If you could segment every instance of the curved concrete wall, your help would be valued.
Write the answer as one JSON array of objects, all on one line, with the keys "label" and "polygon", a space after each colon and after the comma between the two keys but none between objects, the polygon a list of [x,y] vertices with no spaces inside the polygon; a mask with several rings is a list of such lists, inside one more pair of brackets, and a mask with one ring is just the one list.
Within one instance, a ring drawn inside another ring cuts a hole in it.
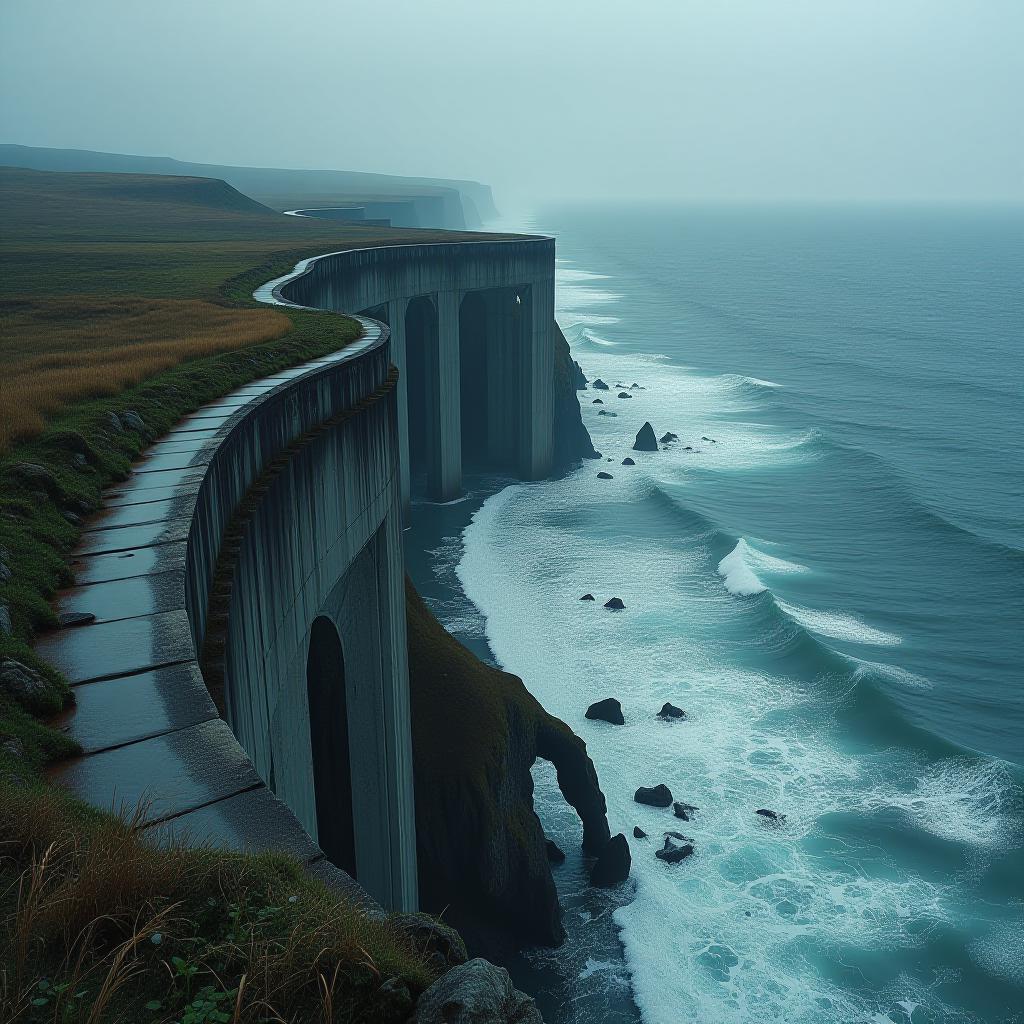
[{"label": "curved concrete wall", "polygon": [[[443,494],[460,484],[462,355],[468,345],[486,346],[478,362],[493,379],[486,384],[493,448],[516,454],[523,475],[544,475],[551,465],[554,247],[550,238],[387,247],[318,256],[255,293],[263,301],[339,310],[377,309],[395,328],[364,317],[364,338],[333,355],[250,384],[186,418],[135,465],[131,479],[108,495],[105,512],[89,526],[77,555],[77,585],[59,598],[59,611],[91,613],[96,621],[43,639],[39,652],[68,676],[79,698],[67,726],[86,754],[54,769],[61,782],[103,808],[144,803],[146,826],[241,848],[287,849],[338,880],[313,840],[323,831],[367,893],[389,908],[415,909],[417,892],[401,519],[409,484],[407,382],[393,366],[406,367],[407,308],[412,300],[433,325],[409,344],[435,346],[420,366],[427,375],[436,457],[428,469]],[[338,722],[310,722],[310,693],[317,707],[339,715]],[[352,820],[349,835],[329,816],[339,809]],[[336,786],[350,787],[351,799],[337,800]],[[463,299],[479,293],[464,316]],[[337,651],[321,649],[326,635]]]},{"label": "curved concrete wall", "polygon": [[[314,842],[317,824],[306,678],[310,628],[318,617],[333,622],[345,653],[349,744],[356,830],[355,872],[362,887],[385,906],[413,910],[417,902],[395,395],[387,328],[367,319],[363,339],[331,356],[251,384],[185,419],[138,462],[129,481],[110,494],[105,512],[91,524],[77,553],[77,586],[60,596],[59,610],[91,613],[96,621],[43,639],[37,649],[71,679],[78,700],[67,727],[86,755],[56,767],[55,777],[88,801],[105,808],[143,804],[148,827],[232,847],[286,849],[338,880]],[[218,717],[203,677],[222,702],[229,728]]]}]

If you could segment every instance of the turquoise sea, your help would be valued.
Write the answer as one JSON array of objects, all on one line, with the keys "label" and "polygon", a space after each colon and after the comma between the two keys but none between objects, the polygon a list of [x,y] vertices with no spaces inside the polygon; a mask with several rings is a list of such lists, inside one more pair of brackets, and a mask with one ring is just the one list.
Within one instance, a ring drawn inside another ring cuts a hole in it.
[{"label": "turquoise sea", "polygon": [[[462,589],[437,610],[464,639],[480,644],[585,738],[607,796],[613,833],[641,826],[652,838],[632,842],[634,888],[616,897],[589,892],[578,856],[557,871],[571,939],[562,950],[530,957],[540,975],[562,978],[548,1002],[564,1022],[626,1020],[629,995],[646,1024],[884,1024],[1024,1021],[1024,210],[1005,208],[576,206],[542,209],[519,226],[558,236],[558,318],[586,375],[614,385],[609,392],[580,391],[585,422],[604,457],[556,481],[505,486],[433,552],[432,570]],[[578,827],[539,765],[537,805],[546,829],[566,849],[578,844]],[[636,786],[662,783],[699,810],[689,823],[632,802]],[[695,855],[675,867],[653,857],[663,831],[678,827],[695,841]],[[625,727],[584,720],[586,706],[608,695],[623,701]],[[629,451],[643,422],[680,437],[666,452]],[[665,726],[653,716],[666,700],[686,708],[688,721]],[[786,814],[784,827],[766,826],[757,807]],[[626,602],[620,614],[601,607],[613,595]]]}]

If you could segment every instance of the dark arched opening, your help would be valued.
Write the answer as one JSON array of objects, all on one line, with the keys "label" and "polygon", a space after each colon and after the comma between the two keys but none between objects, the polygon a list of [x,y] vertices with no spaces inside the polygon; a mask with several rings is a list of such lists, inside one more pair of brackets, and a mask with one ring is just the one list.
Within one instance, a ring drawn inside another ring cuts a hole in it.
[{"label": "dark arched opening", "polygon": [[488,393],[491,383],[488,378],[488,366],[487,307],[484,295],[479,292],[469,292],[462,300],[459,312],[461,435],[463,465],[472,464],[479,465],[487,460],[489,453]]},{"label": "dark arched opening", "polygon": [[410,465],[413,478],[422,481],[423,475],[429,471],[431,461],[439,444],[440,432],[438,401],[438,313],[430,297],[420,296],[409,301],[406,312],[406,376]]},{"label": "dark arched opening", "polygon": [[307,665],[307,685],[318,840],[320,847],[331,862],[355,878],[356,867],[345,671],[342,645],[336,628],[330,620],[321,616],[312,624]]}]

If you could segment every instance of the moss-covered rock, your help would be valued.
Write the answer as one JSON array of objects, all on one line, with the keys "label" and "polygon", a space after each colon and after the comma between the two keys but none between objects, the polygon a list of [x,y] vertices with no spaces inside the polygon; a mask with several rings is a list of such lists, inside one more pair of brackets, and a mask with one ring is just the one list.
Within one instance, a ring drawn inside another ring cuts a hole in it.
[{"label": "moss-covered rock", "polygon": [[533,807],[532,765],[538,756],[555,764],[560,788],[583,822],[585,849],[597,854],[609,841],[605,801],[585,745],[565,724],[547,713],[516,677],[484,664],[443,629],[410,584],[407,588],[410,681],[413,727],[420,892],[423,909],[443,916],[463,934],[471,953],[500,958],[525,945],[558,945],[565,937],[542,829]]}]

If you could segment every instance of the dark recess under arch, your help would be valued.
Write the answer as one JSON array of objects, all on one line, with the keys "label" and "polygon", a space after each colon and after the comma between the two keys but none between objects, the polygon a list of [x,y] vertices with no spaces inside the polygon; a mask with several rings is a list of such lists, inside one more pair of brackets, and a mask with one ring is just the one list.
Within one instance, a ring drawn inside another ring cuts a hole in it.
[{"label": "dark recess under arch", "polygon": [[329,860],[355,879],[356,873],[350,754],[344,657],[341,641],[336,628],[330,620],[322,616],[314,620],[311,630],[307,670],[307,686],[317,823],[318,843]]}]

